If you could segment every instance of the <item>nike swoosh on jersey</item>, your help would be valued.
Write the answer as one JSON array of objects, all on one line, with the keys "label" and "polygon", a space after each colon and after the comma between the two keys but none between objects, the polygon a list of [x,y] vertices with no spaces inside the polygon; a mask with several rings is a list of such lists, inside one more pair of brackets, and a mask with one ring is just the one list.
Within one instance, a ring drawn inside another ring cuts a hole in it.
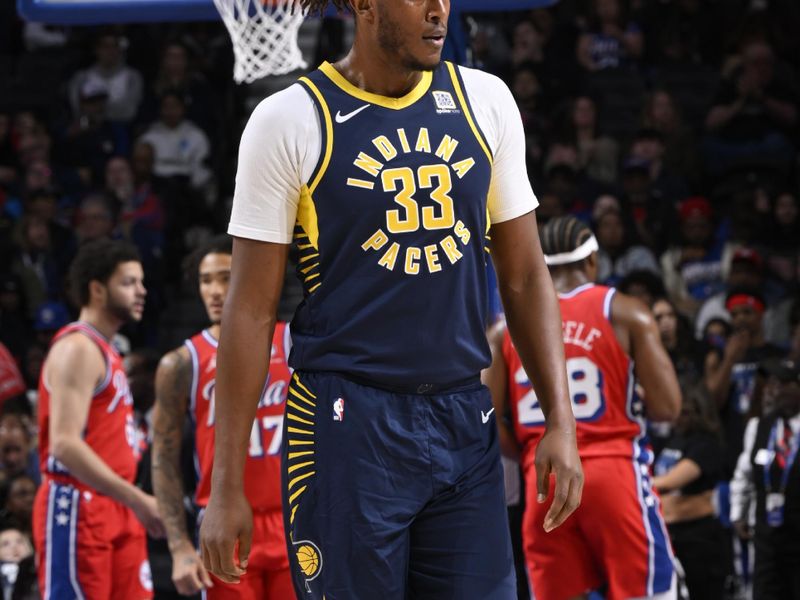
[{"label": "nike swoosh on jersey", "polygon": [[370,104],[367,104],[355,110],[344,115],[342,115],[340,111],[337,111],[335,118],[336,123],[341,124],[346,122],[364,110],[370,107]]},{"label": "nike swoosh on jersey", "polygon": [[494,411],[494,407],[489,410],[489,411],[485,412],[481,410],[481,414],[482,422],[484,424],[488,422],[491,415]]}]

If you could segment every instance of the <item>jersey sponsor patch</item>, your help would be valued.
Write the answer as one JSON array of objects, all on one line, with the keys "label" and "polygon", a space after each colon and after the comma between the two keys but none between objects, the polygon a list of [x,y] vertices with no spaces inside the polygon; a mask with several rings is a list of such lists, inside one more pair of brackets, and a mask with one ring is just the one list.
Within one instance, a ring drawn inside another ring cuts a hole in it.
[{"label": "jersey sponsor patch", "polygon": [[451,93],[446,91],[431,91],[436,105],[438,114],[445,114],[458,113],[460,112],[456,103]]}]

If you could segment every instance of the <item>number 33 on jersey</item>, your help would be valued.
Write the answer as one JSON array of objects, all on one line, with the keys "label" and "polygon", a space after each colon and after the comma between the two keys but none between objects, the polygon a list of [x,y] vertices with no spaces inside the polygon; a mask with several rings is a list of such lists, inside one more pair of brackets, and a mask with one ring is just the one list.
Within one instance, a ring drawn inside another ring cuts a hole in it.
[{"label": "number 33 on jersey", "polygon": [[[269,375],[260,400],[250,436],[249,452],[245,467],[245,492],[254,510],[271,510],[280,509],[280,453],[284,407],[291,373],[287,361],[290,345],[289,326],[285,323],[280,322],[276,325],[271,351]],[[206,506],[209,498],[214,449],[214,411],[217,341],[206,330],[185,342],[192,359],[193,371],[190,409],[195,431],[195,467],[198,478],[195,502],[201,506]]]}]

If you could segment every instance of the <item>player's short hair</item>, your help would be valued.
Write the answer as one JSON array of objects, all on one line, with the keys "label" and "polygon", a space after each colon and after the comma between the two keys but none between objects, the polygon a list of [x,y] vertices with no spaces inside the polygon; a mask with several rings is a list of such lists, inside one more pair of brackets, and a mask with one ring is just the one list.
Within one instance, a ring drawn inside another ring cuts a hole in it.
[{"label": "player's short hair", "polygon": [[187,256],[183,263],[184,275],[188,281],[197,283],[200,264],[207,255],[212,254],[221,254],[232,255],[233,249],[233,238],[227,234],[221,234],[213,237],[203,243]]},{"label": "player's short hair", "polygon": [[339,11],[341,12],[351,9],[348,0],[300,0],[301,7],[310,13],[321,13],[325,11],[330,3]]},{"label": "player's short hair", "polygon": [[89,285],[93,280],[106,284],[120,263],[133,261],[142,262],[138,251],[133,245],[126,242],[104,239],[89,242],[81,246],[69,269],[69,290],[74,302],[80,307],[88,305],[90,296]]},{"label": "player's short hair", "polygon": [[[540,233],[541,243],[543,253],[548,256],[564,254],[572,252],[587,241],[593,234],[588,225],[572,216],[565,216],[552,219],[543,226]],[[583,261],[577,261],[566,266],[579,266]]]}]

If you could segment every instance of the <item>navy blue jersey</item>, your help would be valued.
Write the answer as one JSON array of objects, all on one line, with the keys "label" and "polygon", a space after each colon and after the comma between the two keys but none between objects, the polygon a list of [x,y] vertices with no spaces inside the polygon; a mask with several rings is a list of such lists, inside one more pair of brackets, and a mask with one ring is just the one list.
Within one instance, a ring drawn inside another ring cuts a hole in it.
[{"label": "navy blue jersey", "polygon": [[492,167],[491,151],[476,122],[457,67],[444,62],[406,96],[395,100],[356,89],[328,63],[299,80],[317,107],[322,133],[320,160],[300,197],[294,239],[300,251],[299,273],[306,294],[292,322],[293,346],[289,364],[295,369],[338,372],[390,387],[423,382],[441,387],[476,376],[491,361],[485,334],[487,318],[486,272],[488,220],[487,203]]}]

